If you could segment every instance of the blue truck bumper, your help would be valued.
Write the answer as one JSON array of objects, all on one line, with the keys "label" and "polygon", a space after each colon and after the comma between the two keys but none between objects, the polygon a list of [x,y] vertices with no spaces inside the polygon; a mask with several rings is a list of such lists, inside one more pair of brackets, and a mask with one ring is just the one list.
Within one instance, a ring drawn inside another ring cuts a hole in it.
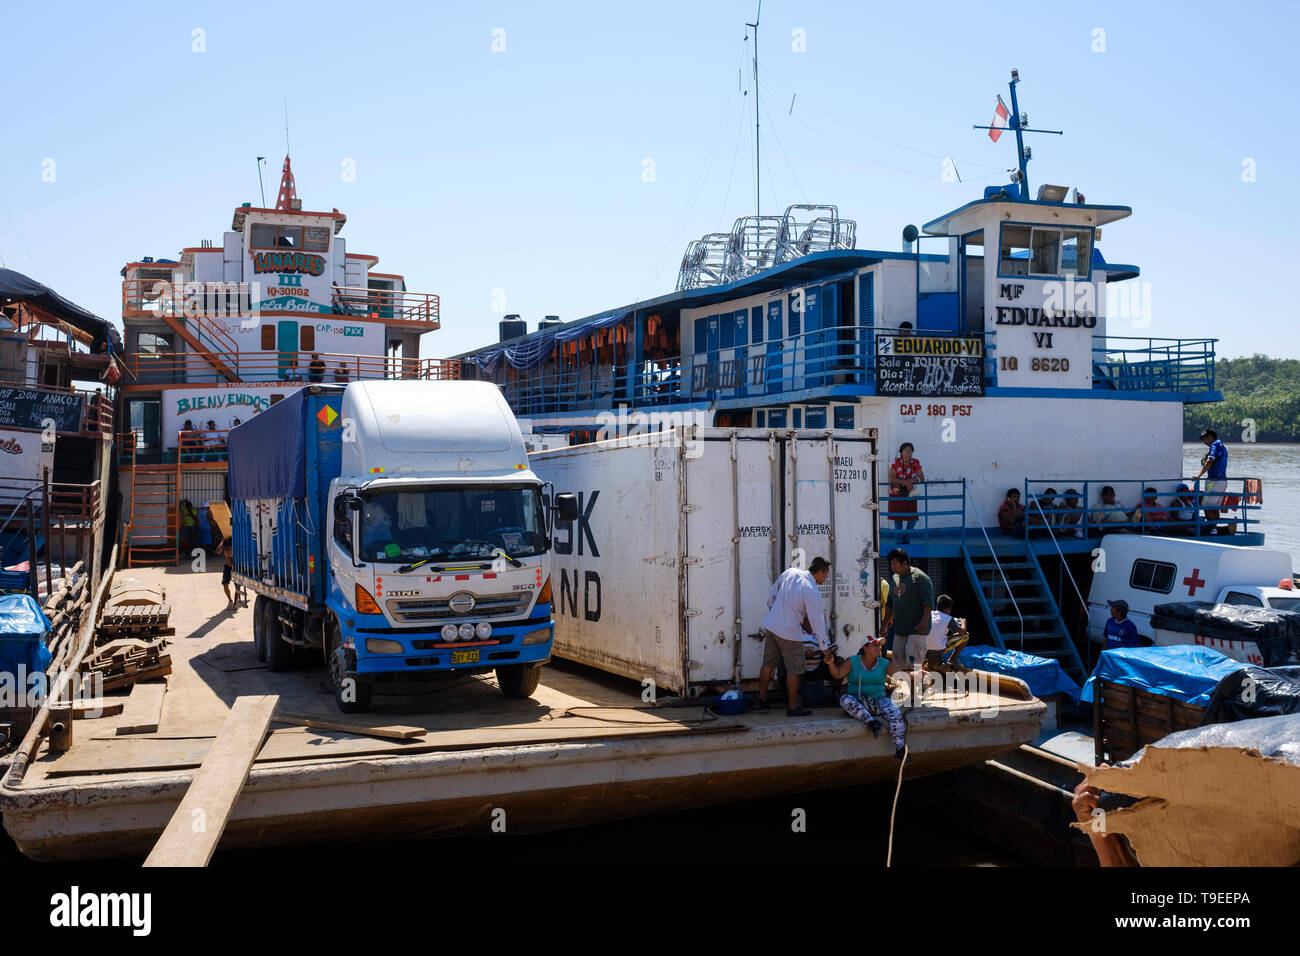
[{"label": "blue truck bumper", "polygon": [[[359,626],[354,635],[358,674],[414,674],[436,672],[481,670],[498,666],[544,662],[550,658],[555,627],[549,618],[495,628],[489,641],[445,641],[438,631],[400,630],[383,629],[379,634]],[[402,648],[400,652],[376,653],[367,648],[367,641],[397,642]],[[523,638],[542,630],[547,632],[546,640],[523,645]]]}]

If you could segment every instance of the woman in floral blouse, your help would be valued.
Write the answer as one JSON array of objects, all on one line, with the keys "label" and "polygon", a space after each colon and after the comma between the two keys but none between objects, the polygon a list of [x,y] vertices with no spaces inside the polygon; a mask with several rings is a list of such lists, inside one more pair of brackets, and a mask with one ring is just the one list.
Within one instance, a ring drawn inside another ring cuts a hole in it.
[{"label": "woman in floral blouse", "polygon": [[890,519],[903,526],[903,543],[909,543],[908,533],[918,523],[916,501],[911,498],[917,483],[926,481],[921,464],[914,456],[914,446],[909,442],[904,442],[899,449],[899,455],[892,463],[889,470],[891,500],[888,511]]}]

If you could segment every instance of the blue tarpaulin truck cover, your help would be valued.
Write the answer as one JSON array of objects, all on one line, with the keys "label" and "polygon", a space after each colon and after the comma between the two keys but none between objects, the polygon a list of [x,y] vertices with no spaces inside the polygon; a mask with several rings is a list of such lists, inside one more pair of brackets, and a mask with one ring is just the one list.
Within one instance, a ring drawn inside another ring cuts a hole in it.
[{"label": "blue tarpaulin truck cover", "polygon": [[229,489],[232,500],[245,500],[259,498],[303,498],[306,492],[306,416],[310,409],[309,396],[317,394],[341,394],[343,386],[310,386],[296,390],[281,400],[230,431],[228,438]]},{"label": "blue tarpaulin truck cover", "polygon": [[966,667],[1009,675],[1023,680],[1036,697],[1042,697],[1057,693],[1067,693],[1072,700],[1076,700],[1079,692],[1079,685],[1066,674],[1055,660],[1013,650],[981,645],[962,649],[958,661]]},{"label": "blue tarpaulin truck cover", "polygon": [[1131,686],[1196,706],[1207,706],[1216,687],[1225,677],[1249,666],[1209,648],[1197,645],[1176,645],[1164,647],[1126,648],[1103,651],[1096,667],[1084,686],[1080,700],[1091,703],[1094,698],[1094,685],[1099,680]]}]

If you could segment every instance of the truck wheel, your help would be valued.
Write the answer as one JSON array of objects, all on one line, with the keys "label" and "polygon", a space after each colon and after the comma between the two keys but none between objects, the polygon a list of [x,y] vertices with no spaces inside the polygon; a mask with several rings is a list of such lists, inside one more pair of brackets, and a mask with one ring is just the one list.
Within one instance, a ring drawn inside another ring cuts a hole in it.
[{"label": "truck wheel", "polygon": [[508,698],[528,698],[533,694],[539,683],[542,664],[521,664],[519,665],[499,666],[494,669],[501,692]]},{"label": "truck wheel", "polygon": [[265,628],[265,615],[267,602],[264,596],[258,595],[254,601],[253,614],[253,639],[257,660],[264,663],[266,659]]},{"label": "truck wheel", "polygon": [[342,644],[337,621],[331,617],[324,624],[323,645],[327,670],[338,708],[344,713],[364,713],[370,709],[373,692],[373,681],[355,675],[355,661]]},{"label": "truck wheel", "polygon": [[293,649],[282,637],[283,625],[279,618],[279,602],[268,601],[264,637],[266,648],[266,662],[270,671],[279,672],[287,670],[291,664]]}]

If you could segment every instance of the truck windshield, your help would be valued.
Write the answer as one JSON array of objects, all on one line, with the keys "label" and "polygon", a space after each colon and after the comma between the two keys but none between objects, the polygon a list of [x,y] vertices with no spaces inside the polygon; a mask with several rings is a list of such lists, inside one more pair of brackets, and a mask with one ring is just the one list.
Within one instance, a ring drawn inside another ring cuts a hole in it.
[{"label": "truck windshield", "polygon": [[424,559],[433,561],[492,557],[499,549],[514,558],[539,555],[548,548],[540,489],[535,486],[413,488],[390,492],[374,491],[365,497],[362,511],[360,560],[406,562]]}]

